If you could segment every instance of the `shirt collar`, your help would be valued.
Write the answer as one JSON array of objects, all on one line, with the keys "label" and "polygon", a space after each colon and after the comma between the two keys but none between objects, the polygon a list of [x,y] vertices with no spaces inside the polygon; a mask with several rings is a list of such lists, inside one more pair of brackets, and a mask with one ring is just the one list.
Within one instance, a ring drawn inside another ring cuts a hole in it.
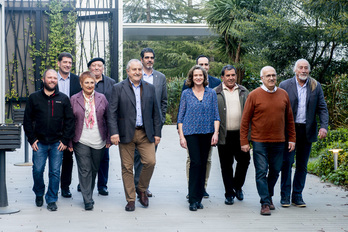
[{"label": "shirt collar", "polygon": [[136,87],[133,82],[132,82],[130,78],[128,78],[130,83],[132,86],[132,87],[137,88],[141,86],[142,84],[142,80],[140,80],[140,82],[138,86]]},{"label": "shirt collar", "polygon": [[262,83],[261,88],[265,91],[271,93],[273,93],[277,91],[277,87],[275,86],[276,87],[272,90],[270,90],[263,84]]},{"label": "shirt collar", "polygon": [[[226,86],[223,82],[222,84],[223,90],[231,91],[230,90],[227,86],[226,88]],[[239,86],[235,83],[235,85],[233,89],[234,92],[236,90],[239,89]]]},{"label": "shirt collar", "polygon": [[[62,80],[61,79],[65,80],[60,74],[58,70],[58,80]],[[68,77],[67,79],[70,79],[70,71]]]},{"label": "shirt collar", "polygon": [[295,77],[297,87],[303,88],[306,87],[306,86],[308,82],[308,77],[306,80],[305,84],[302,86],[300,85],[297,79],[297,77]]},{"label": "shirt collar", "polygon": [[143,70],[143,76],[145,76],[149,77],[153,76],[153,69],[150,75],[146,74]]}]

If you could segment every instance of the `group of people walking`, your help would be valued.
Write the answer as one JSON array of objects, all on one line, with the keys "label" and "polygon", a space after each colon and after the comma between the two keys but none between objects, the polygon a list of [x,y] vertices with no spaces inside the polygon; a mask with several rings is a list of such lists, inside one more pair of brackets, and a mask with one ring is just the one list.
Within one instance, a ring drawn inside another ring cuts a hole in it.
[{"label": "group of people walking", "polygon": [[[109,146],[114,145],[119,146],[124,190],[127,203],[125,207],[125,211],[134,211],[137,195],[141,205],[148,208],[151,195],[149,187],[156,162],[156,151],[161,139],[161,130],[165,120],[167,105],[167,91],[165,75],[153,69],[156,53],[150,48],[145,48],[140,52],[141,60],[131,59],[126,66],[127,78],[119,84],[103,74],[105,62],[102,58],[93,58],[88,64],[89,71],[83,72],[79,78],[71,73],[72,57],[70,53],[61,53],[58,58],[58,72],[52,69],[46,70],[42,78],[43,88],[29,96],[24,119],[24,130],[33,149],[33,170],[35,201],[37,206],[42,207],[44,195],[48,210],[56,211],[60,181],[62,197],[71,197],[70,190],[73,154],[75,153],[78,170],[79,184],[78,188],[82,193],[85,210],[92,210],[94,206],[93,193],[97,176],[97,183],[99,195],[108,195],[107,187],[109,163]],[[320,84],[309,76],[310,67],[309,62],[303,59],[298,60],[294,67],[295,76],[283,82],[277,88],[277,74],[273,67],[267,66],[262,68],[260,74],[262,86],[250,92],[242,85],[237,84],[237,69],[231,65],[226,65],[221,72],[221,81],[217,78],[207,75],[210,67],[208,57],[202,55],[196,58],[196,65],[191,68],[185,81],[181,97],[177,121],[181,147],[187,149],[187,169],[189,210],[196,211],[203,208],[202,199],[210,197],[206,190],[211,164],[212,146],[218,147],[222,176],[225,189],[225,204],[230,205],[234,204],[234,198],[244,200],[243,188],[250,160],[250,143],[252,142],[254,164],[256,172],[256,184],[260,199],[262,215],[270,215],[275,208],[272,199],[274,188],[281,171],[281,205],[288,208],[291,203],[300,207],[306,206],[302,197],[306,177],[308,160],[312,142],[316,141],[317,125],[316,118],[318,114],[320,121],[319,139],[327,135],[328,121],[328,112]],[[47,157],[49,161],[49,182],[46,194],[43,176]],[[292,185],[291,174],[296,153],[296,171]],[[236,171],[232,169],[236,160]]]}]

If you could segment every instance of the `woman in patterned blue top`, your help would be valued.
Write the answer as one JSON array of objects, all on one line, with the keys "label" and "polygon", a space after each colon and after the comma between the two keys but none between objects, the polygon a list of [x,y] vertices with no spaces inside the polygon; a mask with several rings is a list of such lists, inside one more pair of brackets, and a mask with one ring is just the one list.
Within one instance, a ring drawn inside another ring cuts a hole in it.
[{"label": "woman in patterned blue top", "polygon": [[203,208],[202,201],[204,190],[206,167],[210,146],[216,145],[218,141],[218,135],[220,120],[218,110],[217,96],[214,90],[207,87],[207,72],[200,65],[195,65],[190,69],[186,83],[189,88],[182,92],[178,116],[178,128],[180,139],[180,144],[183,148],[188,149],[191,162],[189,172],[189,208],[192,212]]}]

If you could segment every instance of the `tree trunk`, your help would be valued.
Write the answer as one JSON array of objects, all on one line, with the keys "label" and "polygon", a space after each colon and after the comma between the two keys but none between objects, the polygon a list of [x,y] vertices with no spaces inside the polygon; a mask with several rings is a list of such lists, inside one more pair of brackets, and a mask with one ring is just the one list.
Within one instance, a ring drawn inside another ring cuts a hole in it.
[{"label": "tree trunk", "polygon": [[192,11],[193,7],[192,0],[188,0],[188,4],[187,17],[187,23],[191,23],[193,22],[192,17]]},{"label": "tree trunk", "polygon": [[151,23],[151,5],[150,0],[146,0],[146,7],[147,21],[145,22],[150,23]]},{"label": "tree trunk", "polygon": [[240,40],[239,39],[238,46],[238,47],[236,51],[236,56],[234,60],[234,62],[237,67],[236,66],[237,70],[237,83],[240,84],[241,84],[244,77],[244,73],[245,71],[244,69],[240,67],[240,61],[241,45],[242,41]]}]

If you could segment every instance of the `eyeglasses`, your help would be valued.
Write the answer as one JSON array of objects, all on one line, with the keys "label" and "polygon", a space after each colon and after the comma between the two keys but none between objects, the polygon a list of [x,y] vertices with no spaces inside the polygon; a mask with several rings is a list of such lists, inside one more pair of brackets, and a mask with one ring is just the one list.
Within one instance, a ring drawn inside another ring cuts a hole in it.
[{"label": "eyeglasses", "polygon": [[275,74],[269,74],[263,77],[266,77],[268,79],[272,77],[272,78],[276,78],[278,76]]},{"label": "eyeglasses", "polygon": [[151,56],[145,56],[144,59],[150,59],[154,60],[154,56],[149,57]]},{"label": "eyeglasses", "polygon": [[197,65],[204,66],[209,66],[209,63],[200,63]]}]

